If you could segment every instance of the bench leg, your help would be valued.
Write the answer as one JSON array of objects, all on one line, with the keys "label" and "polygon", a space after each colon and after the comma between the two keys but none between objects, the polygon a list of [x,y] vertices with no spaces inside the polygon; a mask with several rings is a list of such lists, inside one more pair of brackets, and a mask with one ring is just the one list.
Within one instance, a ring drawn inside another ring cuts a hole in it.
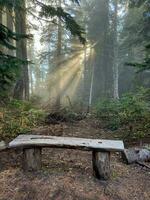
[{"label": "bench leg", "polygon": [[35,148],[29,148],[23,149],[23,169],[29,171],[35,171],[41,169],[41,148],[37,148],[37,147]]},{"label": "bench leg", "polygon": [[110,152],[99,152],[93,151],[92,154],[92,158],[93,166],[94,176],[99,179],[102,180],[108,180],[110,177]]}]

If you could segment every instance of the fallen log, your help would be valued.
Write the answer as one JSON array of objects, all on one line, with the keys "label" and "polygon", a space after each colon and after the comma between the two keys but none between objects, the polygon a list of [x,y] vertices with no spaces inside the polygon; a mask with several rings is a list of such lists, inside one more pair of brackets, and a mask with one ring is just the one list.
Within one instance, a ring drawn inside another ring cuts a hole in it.
[{"label": "fallen log", "polygon": [[125,149],[123,153],[122,152],[122,157],[124,161],[128,164],[130,164],[135,163],[139,161],[144,162],[142,161],[146,162],[150,161],[150,151],[147,149],[133,148],[135,149],[131,148],[129,149]]}]

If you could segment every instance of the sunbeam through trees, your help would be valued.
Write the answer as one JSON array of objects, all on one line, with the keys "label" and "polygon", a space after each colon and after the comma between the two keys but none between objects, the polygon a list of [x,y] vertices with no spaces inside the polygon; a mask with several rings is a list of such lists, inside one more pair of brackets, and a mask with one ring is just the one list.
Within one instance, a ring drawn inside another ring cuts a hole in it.
[{"label": "sunbeam through trees", "polygon": [[[15,200],[87,200],[146,200],[150,199],[150,174],[149,170],[150,152],[150,0],[0,0],[0,200],[10,199]],[[92,153],[81,152],[80,150],[92,151]]]}]

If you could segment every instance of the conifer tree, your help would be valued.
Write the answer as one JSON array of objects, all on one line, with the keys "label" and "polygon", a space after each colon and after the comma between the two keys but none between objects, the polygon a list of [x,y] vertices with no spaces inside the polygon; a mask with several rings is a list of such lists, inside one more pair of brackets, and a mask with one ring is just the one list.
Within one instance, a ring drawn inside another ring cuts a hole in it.
[{"label": "conifer tree", "polygon": [[[22,74],[23,67],[19,67],[23,64],[27,66],[27,56],[21,57],[23,56],[18,56],[19,58],[8,55],[2,51],[0,51],[0,73],[1,71],[0,80],[1,92],[2,96],[7,96],[9,89],[11,88],[13,83],[19,75],[18,71],[19,72],[20,70],[20,76],[22,76],[23,72]],[[82,43],[85,43],[85,40],[83,36],[84,30],[76,23],[74,19],[70,14],[66,12],[60,7],[54,7],[49,4],[45,4],[40,1],[36,0],[32,0],[32,1],[36,7],[37,6],[41,8],[40,13],[39,11],[39,16],[45,18],[49,18],[47,17],[53,18],[56,16],[60,18],[63,24],[64,23],[66,27],[73,35],[78,37]],[[7,27],[2,24],[2,21],[0,24],[0,44],[4,47],[11,50],[17,50],[15,45],[13,44],[13,40],[16,40],[18,44],[19,43],[18,41],[24,38],[29,38],[29,34],[28,36],[25,31],[14,32]],[[6,8],[15,10],[16,14],[22,11],[25,12],[27,11],[24,5],[22,0],[0,0],[0,9]],[[25,92],[24,93],[22,88],[21,91],[21,95],[14,95],[16,98],[23,99],[25,96],[27,100],[29,95],[28,83],[23,82],[20,84],[24,84],[20,87],[25,88]],[[73,2],[79,4],[79,0],[70,0]],[[25,70],[26,75],[24,74],[27,77],[28,70]],[[22,94],[25,93],[24,95]]]}]

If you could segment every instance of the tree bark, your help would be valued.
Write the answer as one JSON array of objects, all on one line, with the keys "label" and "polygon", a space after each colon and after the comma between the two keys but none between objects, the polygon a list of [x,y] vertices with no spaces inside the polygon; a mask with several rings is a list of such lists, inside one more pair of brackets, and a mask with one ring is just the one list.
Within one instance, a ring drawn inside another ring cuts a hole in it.
[{"label": "tree bark", "polygon": [[[16,83],[14,90],[14,98],[21,100],[28,100],[29,98],[29,80],[28,69],[28,65],[26,64],[23,65],[19,67],[21,67],[21,71],[20,76]],[[18,9],[15,13],[16,22],[15,27],[16,25],[16,31],[17,33],[21,33],[26,34],[26,15],[25,10],[18,11]],[[22,60],[27,60],[27,43],[26,39],[22,39],[22,40],[16,42],[16,48],[17,46],[16,55],[17,57]],[[23,0],[22,4],[24,9],[26,8],[25,4],[25,0]]]},{"label": "tree bark", "polygon": [[[61,20],[59,17],[58,22],[58,26],[57,39],[57,43],[56,56],[57,62],[56,67],[58,79],[58,82],[56,84],[56,101],[55,105],[56,109],[60,110],[58,109],[60,109],[61,99],[61,90],[60,86],[61,88],[60,78],[61,80],[59,68],[60,64],[60,60],[62,47],[62,29]],[[61,0],[58,1],[58,6],[61,7]]]},{"label": "tree bark", "polygon": [[90,109],[92,104],[93,90],[94,75],[94,56],[95,56],[92,47],[90,50],[90,57],[91,61],[90,59],[91,63],[90,61],[91,69],[91,76],[90,87],[89,102],[88,108],[88,112],[90,112]]},{"label": "tree bark", "polygon": [[110,37],[109,33],[110,31],[109,10],[109,0],[96,0],[95,3],[95,10],[92,15],[91,18],[91,24],[89,25],[90,31],[89,31],[93,38],[92,38],[96,43],[95,47],[94,48],[96,53],[95,57],[94,72],[93,93],[93,101],[97,101],[98,100],[109,97],[112,97],[112,84],[113,78],[112,65],[111,61],[110,56],[111,51],[109,46],[110,44]]},{"label": "tree bark", "polygon": [[97,152],[93,151],[92,155],[93,167],[94,176],[99,179],[102,180],[108,180],[110,177],[110,152]]},{"label": "tree bark", "polygon": [[[12,9],[8,9],[6,10],[7,16],[7,26],[12,32],[13,30],[13,13]],[[12,56],[14,56],[14,52],[12,50],[8,49],[7,51],[9,51],[7,53]],[[13,40],[10,41],[13,43]]]},{"label": "tree bark", "polygon": [[37,148],[33,147],[35,148],[24,149],[23,152],[23,169],[29,171],[33,171],[40,170],[41,168],[41,150],[40,146],[39,148]]},{"label": "tree bark", "polygon": [[[34,87],[35,85],[34,83],[33,72],[35,77],[36,76],[35,73],[35,67],[36,65],[37,67],[36,62],[34,51],[35,50],[34,45],[34,40],[33,40],[29,42],[28,41],[27,45],[28,59],[33,62],[34,63],[32,63],[28,65],[29,75],[29,84],[30,82],[29,87],[29,91],[30,95],[33,95],[34,91]],[[36,77],[35,78],[36,80]]]},{"label": "tree bark", "polygon": [[113,95],[114,99],[119,99],[118,83],[118,77],[119,79],[118,74],[119,74],[118,69],[118,48],[117,33],[117,23],[118,19],[117,14],[118,16],[118,0],[115,0],[114,3],[114,12],[113,27],[113,52],[114,50],[113,55],[113,77],[114,81],[113,85],[114,85],[113,91]]},{"label": "tree bark", "polygon": [[146,149],[142,149],[138,148],[134,149],[135,148],[131,148],[129,149],[125,149],[123,153],[122,152],[122,157],[125,162],[127,162],[127,164],[130,164],[135,163],[139,161],[143,161],[141,162],[146,161],[144,162],[148,161],[146,162],[150,161],[150,151]]},{"label": "tree bark", "polygon": [[1,10],[0,15],[0,22],[2,25],[2,8],[0,6],[0,12]]}]

